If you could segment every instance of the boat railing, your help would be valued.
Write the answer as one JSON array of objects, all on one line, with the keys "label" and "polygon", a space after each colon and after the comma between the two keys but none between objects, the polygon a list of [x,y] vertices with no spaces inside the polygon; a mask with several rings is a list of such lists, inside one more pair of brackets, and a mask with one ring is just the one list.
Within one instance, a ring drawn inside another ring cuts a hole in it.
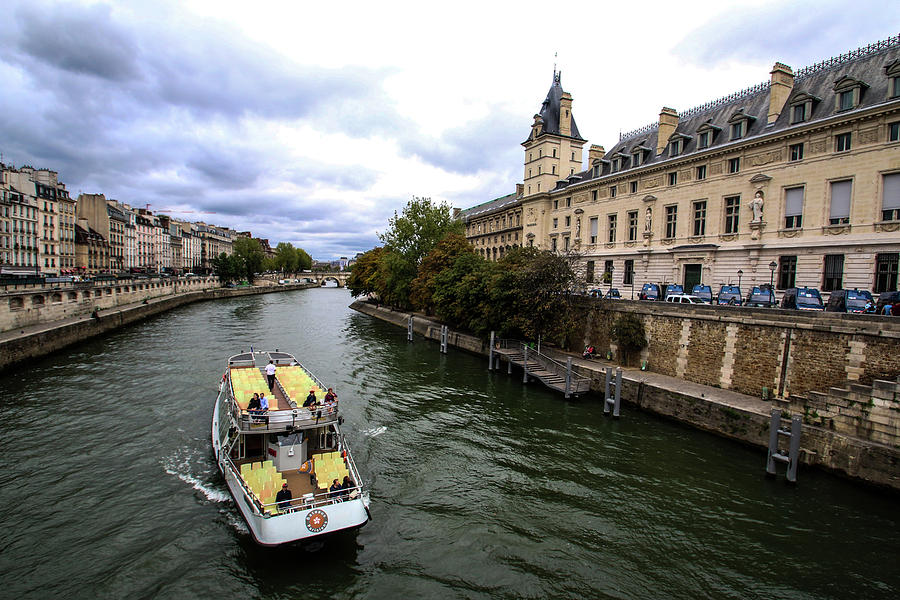
[{"label": "boat railing", "polygon": [[[305,510],[355,499],[363,494],[365,490],[364,486],[357,485],[350,488],[343,489],[339,492],[328,491],[305,495],[288,501],[290,511]],[[279,510],[283,512],[288,512],[278,507],[279,502],[263,503],[259,498],[249,487],[241,476],[239,470],[230,457],[225,457],[225,465],[238,483],[247,502],[263,517],[276,516]],[[359,481],[358,474],[355,474],[357,482]],[[355,473],[355,465],[352,470]]]},{"label": "boat railing", "polygon": [[243,410],[233,401],[232,406],[232,416],[242,432],[282,432],[287,430],[302,429],[325,425],[337,421],[339,414],[337,405],[331,408],[318,406],[313,410],[301,407],[289,409],[251,413],[247,410]]}]

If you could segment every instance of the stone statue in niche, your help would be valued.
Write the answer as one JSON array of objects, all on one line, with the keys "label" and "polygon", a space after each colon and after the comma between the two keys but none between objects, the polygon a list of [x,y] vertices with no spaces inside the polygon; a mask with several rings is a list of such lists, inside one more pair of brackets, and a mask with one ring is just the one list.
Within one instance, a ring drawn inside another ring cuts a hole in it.
[{"label": "stone statue in niche", "polygon": [[648,206],[645,213],[645,231],[648,232],[652,231],[652,208]]},{"label": "stone statue in niche", "polygon": [[575,237],[580,239],[581,221],[580,217],[576,218]]},{"label": "stone statue in niche", "polygon": [[757,190],[752,201],[749,203],[753,214],[752,223],[757,223],[762,222],[764,201],[764,194],[762,190]]}]

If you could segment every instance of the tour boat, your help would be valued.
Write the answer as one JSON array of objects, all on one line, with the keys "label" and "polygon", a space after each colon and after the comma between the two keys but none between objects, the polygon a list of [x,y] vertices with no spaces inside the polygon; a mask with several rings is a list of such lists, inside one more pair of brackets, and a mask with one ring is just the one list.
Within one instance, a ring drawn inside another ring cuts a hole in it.
[{"label": "tour boat", "polygon": [[[228,358],[226,371],[222,378],[212,417],[212,445],[216,460],[237,506],[257,543],[269,546],[310,539],[339,531],[359,528],[369,521],[369,497],[340,428],[343,421],[339,409],[342,399],[326,402],[326,387],[290,354],[278,351],[251,351]],[[267,411],[247,410],[253,393],[264,393],[270,403]],[[270,393],[264,369],[270,362],[276,366],[274,385]],[[293,498],[288,502],[276,502],[276,495],[285,482]],[[311,391],[315,394],[318,404],[302,407]],[[332,489],[334,479],[342,486],[340,490]]]}]

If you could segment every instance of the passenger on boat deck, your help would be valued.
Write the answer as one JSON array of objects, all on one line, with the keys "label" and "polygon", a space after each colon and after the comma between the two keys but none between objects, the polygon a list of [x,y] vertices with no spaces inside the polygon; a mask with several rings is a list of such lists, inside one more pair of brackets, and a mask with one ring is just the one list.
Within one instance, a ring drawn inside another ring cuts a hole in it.
[{"label": "passenger on boat deck", "polygon": [[352,488],[355,487],[351,480],[350,480],[349,476],[345,476],[341,487],[343,491],[342,492],[342,497],[348,497],[350,492],[348,491]]},{"label": "passenger on boat deck", "polygon": [[282,488],[276,495],[276,499],[277,505],[280,510],[286,510],[290,508],[290,502],[292,499],[292,493],[288,487],[288,483],[283,483]]},{"label": "passenger on boat deck", "polygon": [[260,407],[259,405],[260,411],[267,411],[269,408],[269,403],[267,398],[266,398],[264,393],[263,393],[261,394],[260,395],[259,401]]},{"label": "passenger on boat deck", "polygon": [[258,411],[260,408],[260,401],[258,393],[254,393],[253,396],[249,402],[247,410],[252,413]]},{"label": "passenger on boat deck", "polygon": [[337,395],[334,393],[332,388],[328,388],[327,392],[323,400],[327,403],[331,402],[335,402],[337,399]]},{"label": "passenger on boat deck", "polygon": [[309,394],[304,402],[302,406],[305,407],[312,407],[317,404],[317,400],[315,394],[315,390],[310,390]]},{"label": "passenger on boat deck", "polygon": [[274,391],[276,367],[271,359],[268,364],[265,368],[265,372],[267,377],[267,381],[270,392]]},{"label": "passenger on boat deck", "polygon": [[339,479],[334,479],[332,484],[329,490],[330,494],[334,497],[341,497],[342,487],[338,480]]}]

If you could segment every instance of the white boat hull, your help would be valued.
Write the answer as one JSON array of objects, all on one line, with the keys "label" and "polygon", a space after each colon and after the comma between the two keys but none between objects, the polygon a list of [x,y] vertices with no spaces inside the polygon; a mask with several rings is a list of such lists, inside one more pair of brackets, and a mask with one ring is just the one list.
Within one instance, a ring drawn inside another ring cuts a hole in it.
[{"label": "white boat hull", "polygon": [[274,515],[260,513],[247,497],[238,475],[229,466],[219,447],[219,413],[221,402],[222,386],[220,386],[220,393],[213,412],[211,437],[215,459],[238,509],[248,526],[253,537],[258,544],[265,546],[275,546],[286,543],[314,538],[344,530],[359,528],[369,521],[369,496],[365,491],[356,498],[319,505],[308,508],[297,507],[292,512]]}]

